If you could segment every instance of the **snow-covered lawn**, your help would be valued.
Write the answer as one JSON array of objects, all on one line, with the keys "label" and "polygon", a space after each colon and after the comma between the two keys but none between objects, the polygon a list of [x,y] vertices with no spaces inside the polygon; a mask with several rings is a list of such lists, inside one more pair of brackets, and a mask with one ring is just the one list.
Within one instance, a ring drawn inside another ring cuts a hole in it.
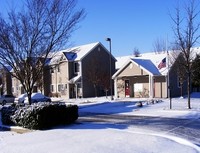
[{"label": "snow-covered lawn", "polygon": [[193,153],[198,152],[192,144],[184,140],[173,137],[169,138],[166,136],[162,136],[139,132],[128,129],[122,130],[114,128],[110,125],[92,124],[86,124],[74,125],[51,130],[43,131],[38,131],[22,134],[6,133],[8,134],[2,132],[1,136],[0,149],[0,153],[153,153]]},{"label": "snow-covered lawn", "polygon": [[[0,153],[71,153],[173,153],[195,153],[200,152],[200,148],[188,141],[174,136],[164,134],[150,133],[142,129],[137,130],[136,128],[130,127],[124,128],[119,125],[95,123],[86,123],[78,122],[72,125],[58,127],[54,129],[42,131],[34,131],[22,134],[18,134],[14,132],[8,132],[0,131]],[[156,116],[178,118],[187,118],[196,119],[200,117],[200,98],[191,98],[192,110],[187,110],[187,100],[176,98],[172,100],[172,110],[169,109],[169,99],[162,99],[162,102],[152,105],[146,105],[141,108],[135,106],[135,98],[128,102],[129,101],[123,101],[103,102],[105,99],[99,99],[98,104],[90,103],[83,103],[80,101],[76,101],[80,108],[80,113],[86,112],[119,114],[134,115]]]}]

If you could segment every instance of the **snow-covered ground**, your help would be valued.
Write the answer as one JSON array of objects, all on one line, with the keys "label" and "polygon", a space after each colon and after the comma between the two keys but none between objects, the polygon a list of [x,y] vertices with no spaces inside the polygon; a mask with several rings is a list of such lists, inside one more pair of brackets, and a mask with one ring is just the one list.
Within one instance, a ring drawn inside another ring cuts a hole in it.
[{"label": "snow-covered ground", "polygon": [[[76,153],[150,153],[196,153],[200,152],[200,148],[188,141],[171,135],[154,133],[141,129],[138,130],[131,127],[123,128],[118,125],[96,123],[78,122],[72,125],[58,127],[50,130],[29,132],[22,134],[11,132],[0,131],[0,153]],[[193,94],[191,101],[192,110],[187,110],[187,99],[183,98],[176,98],[172,99],[172,110],[169,109],[169,99],[162,99],[162,102],[152,105],[145,105],[141,108],[135,106],[135,101],[141,101],[141,99],[126,99],[109,102],[105,98],[99,99],[79,100],[75,102],[80,106],[80,113],[86,112],[119,114],[130,115],[138,115],[153,116],[177,118],[185,118],[196,119],[200,118],[200,94]],[[97,101],[95,103],[91,101]]]}]

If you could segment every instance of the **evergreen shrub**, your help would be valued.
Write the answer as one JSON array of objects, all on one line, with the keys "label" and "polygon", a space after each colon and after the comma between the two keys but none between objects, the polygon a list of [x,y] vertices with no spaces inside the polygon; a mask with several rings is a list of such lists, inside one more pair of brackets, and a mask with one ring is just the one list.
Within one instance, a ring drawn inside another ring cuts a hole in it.
[{"label": "evergreen shrub", "polygon": [[[65,104],[61,103],[39,102],[41,103],[35,103],[31,105],[28,105],[17,107],[16,106],[13,108],[17,109],[13,112],[15,113],[11,113],[9,119],[12,121],[10,122],[15,124],[15,125],[24,127],[30,129],[46,129],[50,128],[54,126],[60,125],[69,124],[73,122],[78,119],[78,106],[76,105],[70,105],[66,106]],[[5,124],[6,122],[2,123]]]},{"label": "evergreen shrub", "polygon": [[17,108],[12,106],[6,107],[4,106],[1,110],[1,120],[4,125],[14,125],[14,123],[11,118],[12,114],[13,116],[15,112],[17,109]]}]

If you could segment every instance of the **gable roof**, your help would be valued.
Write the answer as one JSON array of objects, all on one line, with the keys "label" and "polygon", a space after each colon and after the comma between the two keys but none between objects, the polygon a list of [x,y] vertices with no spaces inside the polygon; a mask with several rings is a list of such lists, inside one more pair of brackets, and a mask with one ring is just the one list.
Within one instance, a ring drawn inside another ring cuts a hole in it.
[{"label": "gable roof", "polygon": [[[158,69],[158,66],[163,59],[165,58],[167,59],[166,61],[166,65],[170,64],[169,65],[169,68],[173,63],[171,61],[169,62],[168,63],[167,52],[159,53],[150,52],[152,53],[146,53],[142,54],[138,57],[135,57],[134,55],[119,57],[115,58],[117,59],[116,65],[116,69],[120,69],[126,62],[127,61],[129,61],[129,59],[133,59],[135,60],[139,59],[144,60],[150,60],[151,62],[151,68],[147,68],[150,69],[152,69],[152,63],[154,66],[155,69],[156,67],[157,71],[159,71],[161,75],[167,75],[168,71],[168,66],[165,67],[161,69]],[[169,51],[169,56],[172,56],[173,52],[171,51]],[[142,64],[141,62],[140,64]]]},{"label": "gable roof", "polygon": [[52,53],[52,57],[50,62],[49,65],[52,65],[56,64],[60,61],[65,57],[66,60],[69,61],[78,61],[80,60],[85,56],[95,47],[99,44],[101,43],[97,42],[95,43],[94,43],[78,46],[70,48],[63,50],[58,51],[54,53]]},{"label": "gable roof", "polygon": [[61,52],[63,52],[67,59],[67,60],[72,61],[78,61],[85,57],[85,56],[99,44],[101,43],[97,42],[95,43],[93,43],[79,46],[71,48],[65,50],[61,50]]},{"label": "gable roof", "polygon": [[[130,58],[135,59],[147,59],[151,61],[155,66],[156,67],[158,68],[158,66],[163,59],[166,58],[166,67],[159,69],[158,70],[161,74],[162,75],[167,75],[168,72],[172,66],[174,64],[175,60],[181,52],[180,50],[173,51],[172,50],[168,51],[168,56],[166,51],[165,51],[158,53],[153,52],[140,54],[140,56],[139,57],[135,57],[134,55],[118,57],[116,57],[117,60],[116,65],[116,69],[120,69]],[[192,60],[197,56],[195,55],[200,54],[200,47],[193,47],[191,51],[191,60]],[[173,57],[173,60],[169,59],[172,57]]]},{"label": "gable roof", "polygon": [[157,68],[152,62],[151,60],[147,59],[131,59],[135,64],[139,66],[143,69],[147,71],[147,73],[151,74],[152,75],[161,75],[161,74]]},{"label": "gable roof", "polygon": [[138,66],[145,71],[150,75],[155,76],[155,75],[157,76],[161,75],[161,74],[157,68],[152,62],[151,60],[147,59],[139,59],[129,58],[129,60],[124,63],[123,66],[122,65],[118,71],[117,69],[117,71],[112,77],[113,79],[117,77],[124,69],[126,67],[131,63],[133,63]]},{"label": "gable roof", "polygon": [[[109,54],[109,51],[99,42],[94,42],[96,43],[92,43],[84,45],[74,47],[59,51],[54,54],[51,60],[50,65],[52,65],[58,63],[63,57],[64,56],[67,61],[79,61],[83,59],[88,54],[96,47],[99,45],[104,48],[107,53]],[[116,61],[117,61],[116,59],[112,54],[112,58]]]}]

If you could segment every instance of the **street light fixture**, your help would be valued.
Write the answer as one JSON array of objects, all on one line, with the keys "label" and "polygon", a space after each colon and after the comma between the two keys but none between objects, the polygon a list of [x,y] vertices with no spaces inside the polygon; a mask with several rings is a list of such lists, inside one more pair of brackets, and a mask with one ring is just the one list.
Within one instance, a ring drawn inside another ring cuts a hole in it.
[{"label": "street light fixture", "polygon": [[108,56],[110,56],[109,63],[110,61],[109,65],[110,71],[109,69],[110,77],[110,88],[111,96],[111,100],[113,100],[113,98],[112,91],[113,93],[112,88],[112,68],[111,67],[112,63],[111,58],[112,60],[111,47],[111,38],[106,38],[106,41],[110,42],[109,43],[109,51],[110,55]]}]

